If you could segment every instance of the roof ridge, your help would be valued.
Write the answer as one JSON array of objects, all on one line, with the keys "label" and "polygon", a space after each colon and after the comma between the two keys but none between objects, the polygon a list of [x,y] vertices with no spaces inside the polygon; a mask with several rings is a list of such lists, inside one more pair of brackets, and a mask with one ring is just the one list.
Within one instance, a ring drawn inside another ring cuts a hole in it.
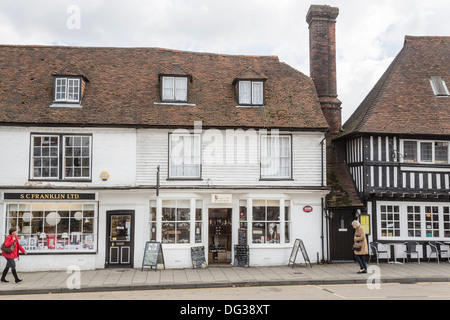
[{"label": "roof ridge", "polygon": [[193,51],[176,49],[157,47],[151,47],[115,46],[85,46],[45,45],[35,44],[31,45],[13,44],[0,44],[0,48],[4,48],[8,47],[15,48],[42,48],[65,49],[103,49],[124,50],[128,50],[132,49],[139,50],[148,50],[163,51],[184,54],[195,54],[199,55],[220,56],[230,57],[251,58],[255,58],[274,59],[279,61],[279,57],[276,55],[254,55],[238,54],[220,53],[201,51]]}]

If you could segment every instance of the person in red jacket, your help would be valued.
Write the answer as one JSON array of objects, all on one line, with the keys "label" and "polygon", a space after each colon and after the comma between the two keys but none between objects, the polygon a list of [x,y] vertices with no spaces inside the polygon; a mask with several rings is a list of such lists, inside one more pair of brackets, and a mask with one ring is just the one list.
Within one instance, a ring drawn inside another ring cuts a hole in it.
[{"label": "person in red jacket", "polygon": [[9,230],[9,234],[5,240],[5,246],[10,247],[15,242],[15,247],[12,253],[8,253],[2,252],[2,256],[6,257],[7,262],[6,266],[4,270],[1,278],[1,282],[9,282],[5,278],[10,268],[11,268],[16,283],[23,281],[18,278],[16,271],[16,265],[14,259],[19,258],[19,249],[22,253],[27,254],[27,253],[19,243],[17,236],[17,229],[13,227]]}]

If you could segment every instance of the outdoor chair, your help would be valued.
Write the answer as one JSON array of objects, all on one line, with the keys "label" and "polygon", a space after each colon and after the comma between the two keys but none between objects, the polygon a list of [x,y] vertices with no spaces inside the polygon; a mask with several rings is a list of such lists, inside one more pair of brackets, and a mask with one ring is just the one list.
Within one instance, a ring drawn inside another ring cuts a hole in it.
[{"label": "outdoor chair", "polygon": [[[408,241],[403,244],[406,246],[406,250],[404,251],[406,254],[406,258],[408,261],[408,253],[412,259],[412,254],[416,254],[418,263],[420,264],[420,260],[419,253],[417,249],[417,246],[419,246],[419,244],[418,242]],[[405,262],[405,258],[403,258],[403,263]]]},{"label": "outdoor chair", "polygon": [[433,253],[436,255],[436,258],[439,264],[439,255],[442,259],[442,253],[446,253],[448,262],[450,262],[450,258],[448,250],[446,245],[442,243],[438,242],[428,242],[428,246],[429,245],[431,250],[429,253],[428,262],[429,262]]},{"label": "outdoor chair", "polygon": [[389,264],[389,252],[388,252],[386,247],[384,244],[377,242],[370,242],[370,246],[372,251],[372,253],[369,258],[369,264],[372,257],[372,255],[376,255],[377,262],[377,266],[379,263],[379,258],[381,254],[386,254],[386,256]]}]

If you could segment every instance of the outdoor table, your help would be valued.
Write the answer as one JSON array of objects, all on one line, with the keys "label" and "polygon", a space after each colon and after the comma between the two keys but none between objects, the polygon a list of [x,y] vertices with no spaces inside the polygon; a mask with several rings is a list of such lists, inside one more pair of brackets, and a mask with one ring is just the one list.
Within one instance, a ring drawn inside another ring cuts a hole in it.
[{"label": "outdoor table", "polygon": [[400,245],[404,246],[404,242],[389,242],[384,244],[387,245],[391,248],[391,246],[393,246],[394,256],[394,260],[389,262],[391,264],[398,264],[402,265],[405,263],[401,262],[398,262],[397,259],[397,251],[396,247]]}]

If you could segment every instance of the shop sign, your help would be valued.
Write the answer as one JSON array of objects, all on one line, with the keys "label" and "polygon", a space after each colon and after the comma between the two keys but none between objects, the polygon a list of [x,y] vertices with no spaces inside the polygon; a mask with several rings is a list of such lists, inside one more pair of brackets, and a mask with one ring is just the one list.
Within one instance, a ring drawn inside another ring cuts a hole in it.
[{"label": "shop sign", "polygon": [[212,194],[211,197],[211,202],[215,204],[219,204],[230,203],[232,202],[232,194]]},{"label": "shop sign", "polygon": [[95,200],[95,193],[4,193],[4,200],[72,200],[70,201],[77,200]]},{"label": "shop sign", "polygon": [[311,206],[304,206],[303,209],[304,212],[309,213],[313,211],[313,207]]}]

